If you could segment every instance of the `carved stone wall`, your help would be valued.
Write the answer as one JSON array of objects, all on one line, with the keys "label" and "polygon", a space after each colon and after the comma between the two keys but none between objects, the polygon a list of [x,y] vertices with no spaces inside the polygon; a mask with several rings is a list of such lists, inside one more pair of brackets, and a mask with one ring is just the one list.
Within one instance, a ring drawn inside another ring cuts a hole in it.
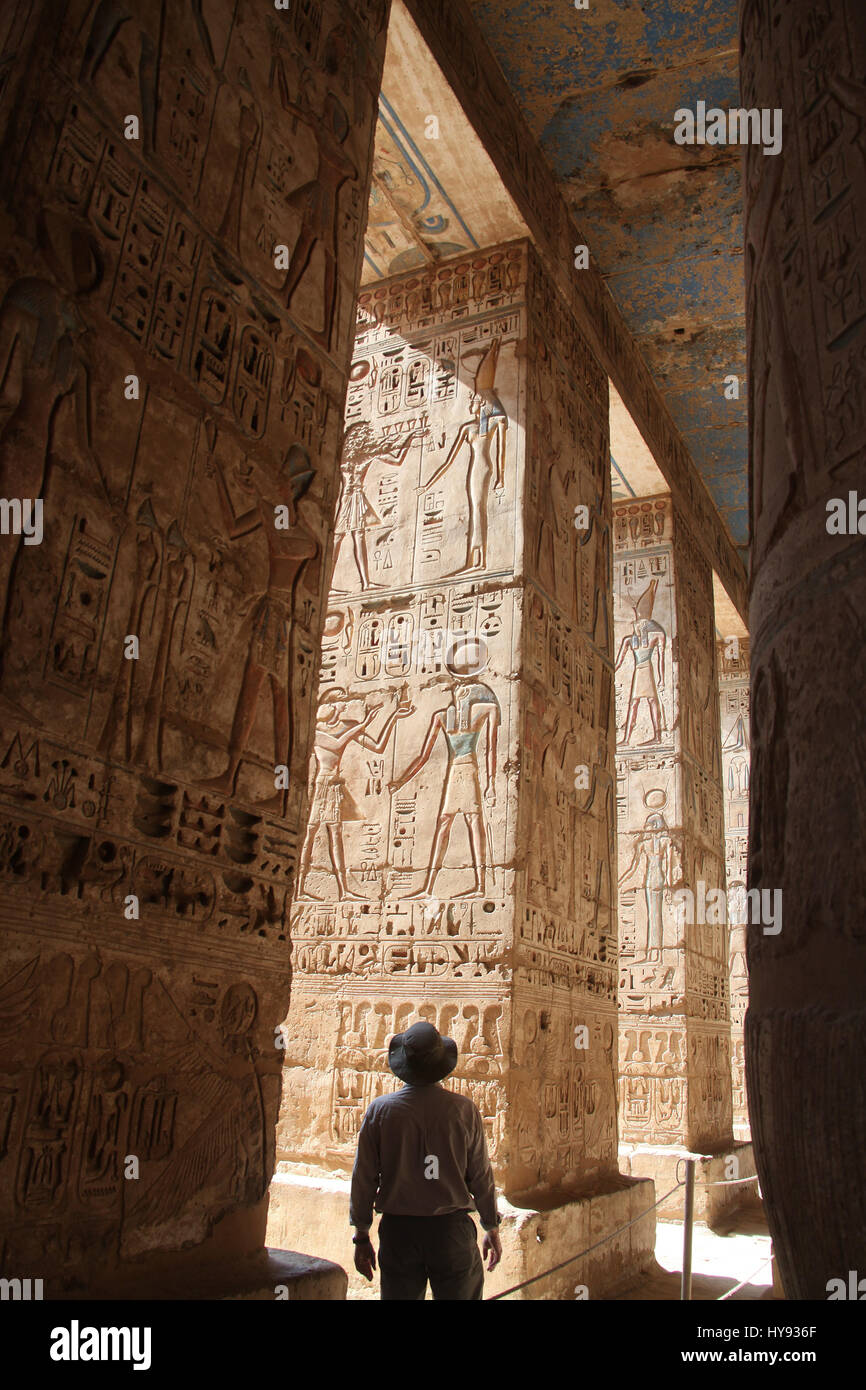
[{"label": "carved stone wall", "polygon": [[6,30],[0,93],[3,247],[0,269],[0,461],[3,496],[43,499],[42,544],[8,533],[0,537],[0,884],[3,898],[0,996],[0,1244],[4,1274],[46,1276],[46,1294],[64,1280],[116,1287],[127,1261],[203,1243],[222,1217],[222,1247],[246,1254],[260,1245],[281,1077],[274,1035],[289,998],[287,898],[306,812],[306,772],[353,314],[387,6],[382,0],[300,0],[285,12],[246,0],[181,6],[143,0],[129,11],[76,1],[18,7]]},{"label": "carved stone wall", "polygon": [[750,772],[749,643],[747,638],[721,638],[717,644],[722,751],[726,870],[729,929],[729,963],[734,1138],[749,1141],[750,1133],[746,1090],[743,1028],[749,993],[746,954],[747,914],[745,891],[747,882]]},{"label": "carved stone wall", "polygon": [[614,514],[614,593],[617,658],[617,802],[619,839],[620,990],[620,1127],[623,1140],[714,1151],[732,1138],[727,928],[720,896],[725,886],[720,746],[711,570],[669,497],[655,497],[616,506]]},{"label": "carved stone wall", "polygon": [[[481,1109],[498,1178],[510,1193],[549,1183],[586,1186],[615,1167],[615,911],[609,886],[614,831],[608,454],[606,380],[527,243],[515,243],[362,293],[355,358],[351,369],[332,585],[323,651],[316,746],[311,769],[312,808],[293,923],[294,991],[286,1032],[285,1102],[277,1145],[282,1157],[319,1166],[349,1167],[363,1112],[374,1096],[399,1084],[386,1067],[387,1038],[421,1016],[456,1038],[461,1057],[451,1085],[471,1096]],[[586,504],[589,521],[581,532],[574,525],[577,504]]]},{"label": "carved stone wall", "polygon": [[616,1171],[616,1040],[617,926],[615,890],[616,826],[614,770],[615,739],[612,660],[611,515],[607,380],[564,302],[533,257],[528,288],[527,387],[527,452],[523,544],[525,581],[521,663],[523,736],[517,753],[519,814],[515,914],[514,1032],[511,1070],[516,1138],[510,1157],[509,1181],[517,1190],[542,1180],[587,1189],[604,1174]]},{"label": "carved stone wall", "polygon": [[[863,177],[863,125],[866,118],[866,9],[854,0],[742,0],[740,11],[740,86],[744,107],[784,108],[786,135],[779,157],[766,159],[756,147],[746,147],[744,167],[744,241],[749,359],[752,576],[750,615],[753,753],[748,887],[783,897],[782,929],[772,935],[750,924],[748,940],[750,999],[745,1025],[751,1123],[758,1173],[784,1289],[789,1299],[826,1299],[832,1280],[866,1269],[866,1207],[861,1159],[866,1147],[863,1060],[866,1043],[866,885],[858,854],[866,836],[862,707],[866,667],[866,547],[863,535],[866,339],[866,182]],[[841,529],[829,526],[839,507],[846,518]]]}]

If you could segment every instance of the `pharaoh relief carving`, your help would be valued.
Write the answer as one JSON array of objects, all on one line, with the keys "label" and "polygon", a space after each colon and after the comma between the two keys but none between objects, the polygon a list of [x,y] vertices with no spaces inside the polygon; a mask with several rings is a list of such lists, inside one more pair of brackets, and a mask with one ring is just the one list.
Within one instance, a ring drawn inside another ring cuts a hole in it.
[{"label": "pharaoh relief carving", "polygon": [[643,701],[652,726],[651,736],[643,742],[660,744],[663,725],[661,696],[665,688],[665,661],[667,638],[664,626],[651,617],[659,581],[653,578],[642,593],[632,602],[633,632],[622,639],[615,667],[618,671],[628,655],[631,659],[632,665],[627,708],[623,732],[623,743],[628,745],[634,732]]},{"label": "pharaoh relief carving", "polygon": [[410,717],[415,709],[408,701],[401,701],[385,720],[377,737],[372,737],[367,730],[382,706],[376,704],[356,721],[342,719],[348,692],[340,686],[329,690],[319,698],[317,728],[314,747],[315,773],[312,790],[310,814],[301,857],[297,897],[307,899],[306,882],[317,833],[323,826],[327,831],[330,860],[340,900],[351,899],[365,901],[364,895],[352,893],[348,883],[342,829],[344,822],[363,819],[363,814],[347,789],[340,774],[341,757],[348,746],[356,742],[366,750],[378,756],[385,752],[397,719]]},{"label": "pharaoh relief carving", "polygon": [[416,437],[416,431],[412,430],[401,440],[390,445],[388,440],[382,439],[368,422],[356,422],[347,429],[344,437],[341,470],[341,491],[336,515],[334,561],[336,565],[343,542],[350,539],[361,590],[385,586],[370,579],[367,546],[367,532],[374,526],[382,526],[382,520],[365,492],[365,478],[374,464],[400,467]]},{"label": "pharaoh relief carving", "polygon": [[[218,461],[212,468],[227,538],[233,542],[258,531],[267,545],[268,569],[264,590],[245,599],[244,608],[247,621],[244,637],[247,648],[240,689],[235,702],[228,742],[228,765],[223,773],[203,784],[217,793],[234,794],[240,761],[246,749],[266,676],[272,700],[274,765],[292,765],[291,728],[292,701],[289,689],[289,673],[294,652],[293,631],[296,591],[303,574],[307,593],[314,599],[319,588],[315,570],[304,574],[321,550],[315,536],[298,516],[297,503],[307,490],[313,475],[307,449],[295,444],[277,469],[262,470],[257,478],[252,468],[240,467],[236,474],[237,485],[246,495],[247,506],[237,512]],[[276,525],[280,508],[284,510],[281,527]]]},{"label": "pharaoh relief carving", "polygon": [[673,732],[678,718],[675,683],[672,678],[673,644],[676,634],[676,626],[671,544],[672,526],[669,503],[661,500],[617,508],[614,517],[616,552],[614,563],[614,597],[617,629],[617,747],[673,748]]},{"label": "pharaoh relief carving", "polygon": [[[644,805],[651,808],[640,831],[633,836],[631,858],[619,880],[620,889],[633,894],[640,893],[643,920],[639,938],[636,932],[633,942],[635,953],[632,964],[660,965],[662,958],[665,932],[664,928],[665,906],[671,903],[673,883],[674,855],[671,833],[663,811],[666,801],[665,793],[660,788],[653,788],[644,795]],[[668,931],[668,944],[673,945]]]},{"label": "pharaoh relief carving", "polygon": [[562,614],[570,618],[607,657],[610,652],[610,526],[609,471],[603,378],[569,319],[563,320],[558,301],[548,284],[533,270],[530,283],[537,292],[527,345],[530,380],[527,405],[528,421],[527,543],[525,549],[527,572]]}]

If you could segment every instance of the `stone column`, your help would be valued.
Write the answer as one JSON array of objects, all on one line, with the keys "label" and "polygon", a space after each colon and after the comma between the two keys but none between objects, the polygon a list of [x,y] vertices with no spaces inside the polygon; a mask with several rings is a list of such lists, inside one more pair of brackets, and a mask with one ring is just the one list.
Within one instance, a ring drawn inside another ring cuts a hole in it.
[{"label": "stone column", "polygon": [[854,0],[800,0],[775,4],[744,2],[741,7],[741,93],[744,106],[783,111],[782,152],[767,158],[759,146],[746,146],[744,183],[750,402],[752,585],[750,613],[753,757],[749,888],[782,893],[783,929],[771,936],[758,923],[749,934],[750,1005],[746,1020],[746,1055],[752,1131],[764,1199],[786,1294],[795,1299],[823,1299],[866,1271],[866,1199],[862,1179],[866,1132],[862,1060],[866,1054],[866,891],[860,858],[865,836],[863,719],[866,655],[862,632],[866,600],[866,525],[864,499],[866,328],[866,186],[862,130],[866,112],[866,10]]},{"label": "stone column", "polygon": [[45,1277],[45,1293],[189,1290],[205,1279],[210,1296],[231,1285],[232,1258],[261,1252],[280,1078],[274,1034],[290,996],[287,897],[306,811],[306,770],[344,399],[388,4],[380,0],[324,0],[288,8],[215,0],[203,7],[146,0],[114,11],[73,0],[18,8],[4,35],[0,99],[3,243],[0,294],[0,489],[21,533],[0,536],[0,885],[4,897],[0,989],[0,1245],[4,1275]]},{"label": "stone column", "polygon": [[617,505],[614,514],[620,953],[620,1130],[626,1164],[635,1172],[652,1172],[669,1187],[675,1179],[676,1157],[690,1151],[710,1155],[722,1153],[732,1142],[728,941],[724,899],[725,875],[719,723],[712,573],[670,497],[660,496]]},{"label": "stone column", "polygon": [[[332,588],[323,651],[311,813],[293,922],[295,953],[293,1009],[287,1020],[281,1179],[271,1187],[273,1230],[312,1239],[332,1258],[348,1247],[347,1175],[363,1113],[374,1096],[399,1085],[386,1066],[387,1039],[420,1016],[457,1041],[461,1060],[449,1085],[472,1097],[482,1113],[498,1182],[506,1197],[530,1207],[543,1191],[550,1211],[508,1218],[505,1261],[491,1289],[546,1267],[652,1203],[645,1192],[616,1178],[616,927],[611,884],[615,823],[610,584],[610,501],[606,379],[526,242],[493,249],[364,291],[348,402]],[[650,1253],[649,1222],[529,1294],[545,1297],[584,1281],[596,1292]]]},{"label": "stone column", "polygon": [[732,1109],[734,1138],[740,1141],[750,1141],[750,1132],[745,1078],[744,1023],[749,994],[746,947],[748,909],[745,894],[747,878],[749,812],[750,743],[749,684],[749,638],[721,637],[717,644],[724,808],[725,858],[729,936],[729,976],[731,1019]]}]

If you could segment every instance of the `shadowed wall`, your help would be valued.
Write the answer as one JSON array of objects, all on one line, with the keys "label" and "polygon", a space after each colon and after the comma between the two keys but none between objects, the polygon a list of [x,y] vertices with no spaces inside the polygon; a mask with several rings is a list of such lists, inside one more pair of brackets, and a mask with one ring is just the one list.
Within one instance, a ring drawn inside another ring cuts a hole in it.
[{"label": "shadowed wall", "polygon": [[289,1002],[287,898],[306,810],[306,770],[347,369],[387,15],[387,0],[301,0],[286,11],[248,1],[174,4],[143,0],[132,8],[71,2],[7,7],[2,23],[3,253],[0,265],[0,488],[6,498],[43,500],[42,544],[9,533],[0,538],[0,879],[3,900],[0,982],[0,1239],[4,1274],[45,1276],[47,1298],[66,1288],[158,1287],[145,1258],[184,1247],[187,1263],[218,1252],[254,1253],[261,1245],[280,1081],[274,1031]]}]

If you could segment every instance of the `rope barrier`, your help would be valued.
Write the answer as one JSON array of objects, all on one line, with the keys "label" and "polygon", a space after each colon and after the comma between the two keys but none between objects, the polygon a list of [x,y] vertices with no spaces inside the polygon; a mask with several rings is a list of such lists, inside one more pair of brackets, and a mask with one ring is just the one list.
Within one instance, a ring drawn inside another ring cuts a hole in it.
[{"label": "rope barrier", "polygon": [[747,1278],[719,1297],[716,1301],[723,1301],[729,1298],[735,1293],[747,1285],[752,1283],[755,1278],[767,1265],[772,1264],[773,1256],[771,1255]]},{"label": "rope barrier", "polygon": [[[580,1252],[536,1275],[490,1297],[487,1301],[496,1301],[533,1284],[564,1268],[587,1255],[648,1215],[686,1184],[684,1179],[678,1179],[675,1186],[639,1215]],[[727,1180],[716,1180],[705,1182],[704,1186],[726,1186],[758,1181],[758,1175],[754,1174],[747,1177]],[[772,1256],[765,1260],[753,1276],[734,1287],[715,1301],[721,1301],[730,1297],[751,1281],[772,1260]],[[678,1175],[679,1164],[685,1160],[679,1158],[676,1169]]]},{"label": "rope barrier", "polygon": [[541,1273],[490,1297],[487,1301],[497,1301],[554,1273],[585,1256],[651,1213],[658,1206],[685,1184],[681,1180],[662,1197],[657,1200],[653,1205],[628,1222],[608,1234],[584,1250],[562,1262],[549,1268]]},{"label": "rope barrier", "polygon": [[[758,1173],[742,1178],[723,1180],[710,1180],[698,1179],[700,1187],[735,1185],[759,1181]],[[681,1158],[677,1160],[676,1173],[678,1175],[680,1163],[688,1161]]]}]

